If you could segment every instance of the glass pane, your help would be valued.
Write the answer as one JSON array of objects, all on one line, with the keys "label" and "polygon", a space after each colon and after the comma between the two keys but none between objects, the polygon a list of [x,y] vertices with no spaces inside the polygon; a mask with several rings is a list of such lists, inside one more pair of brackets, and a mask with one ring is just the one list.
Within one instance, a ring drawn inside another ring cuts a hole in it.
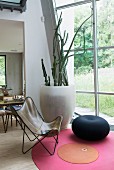
[{"label": "glass pane", "polygon": [[110,124],[114,125],[114,96],[110,95],[99,95],[99,116],[100,116],[106,119]]},{"label": "glass pane", "polygon": [[81,94],[77,93],[76,94],[76,105],[75,112],[82,115],[88,114],[91,115],[95,115],[95,104],[94,95],[92,94],[87,94],[79,93]]},{"label": "glass pane", "polygon": [[[70,8],[62,9],[64,10],[59,10],[57,11],[58,17],[58,19],[62,11],[62,22],[60,28],[61,34],[64,35],[64,33],[65,29],[68,34],[68,39],[65,46],[64,45],[64,50],[67,50],[72,41],[74,35],[77,31],[80,26],[85,20],[86,19],[91,15],[91,4],[89,3],[90,4],[85,4],[83,5]],[[92,43],[92,36],[93,38],[92,32],[93,28],[92,27],[92,18],[91,18],[87,21],[86,21],[78,32],[78,33],[75,38],[74,42],[74,46],[73,44],[72,49],[83,48],[88,48],[93,46]],[[85,11],[85,13],[82,12]]]},{"label": "glass pane", "polygon": [[104,92],[114,92],[114,49],[102,49],[104,50],[99,50],[98,53],[98,68],[99,66],[98,73],[99,87],[99,91]]},{"label": "glass pane", "polygon": [[0,2],[4,2],[13,3],[20,3],[21,0],[0,0]]},{"label": "glass pane", "polygon": [[[78,48],[84,48],[84,44],[86,49],[87,48],[93,47],[93,34],[92,17],[90,19],[85,22],[79,31],[76,37],[74,42],[75,48],[75,49]],[[90,17],[92,13],[92,8],[91,10],[92,6],[90,2],[89,4],[85,4],[78,6],[75,7],[74,10],[75,8],[74,13],[74,32],[76,32],[82,23],[89,17]],[[84,43],[85,40],[85,45]]]},{"label": "glass pane", "polygon": [[5,80],[5,56],[0,56],[0,86],[5,85],[6,85]]},{"label": "glass pane", "polygon": [[97,1],[97,15],[98,13],[97,19],[98,23],[97,24],[98,32],[97,30],[98,34],[98,45],[101,46],[113,46],[114,44],[114,16],[113,18],[114,12],[114,0],[99,0],[101,1]]},{"label": "glass pane", "polygon": [[78,55],[75,55],[74,60],[74,65],[75,81],[76,90],[90,91],[94,91],[94,79],[93,64],[93,51],[87,51],[86,53]]}]

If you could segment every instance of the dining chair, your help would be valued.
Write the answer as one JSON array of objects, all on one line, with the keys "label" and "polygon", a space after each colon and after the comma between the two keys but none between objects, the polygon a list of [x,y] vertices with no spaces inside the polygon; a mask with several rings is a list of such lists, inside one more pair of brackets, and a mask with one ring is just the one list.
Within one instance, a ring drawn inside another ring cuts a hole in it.
[{"label": "dining chair", "polygon": [[[13,117],[14,117],[12,112],[9,106],[5,106],[5,133],[7,131],[9,122],[9,119],[11,119],[11,127],[13,125],[12,121],[13,123]],[[10,97],[8,90],[5,88],[0,88],[1,92],[2,90],[3,98],[8,98],[8,99],[13,97],[11,95]],[[19,105],[15,105],[13,106],[16,110],[20,109],[21,106]],[[16,119],[16,127],[17,125],[17,117]],[[3,100],[3,99],[2,98],[2,100]]]},{"label": "dining chair", "polygon": [[[4,131],[6,133],[8,129],[9,121],[10,117],[11,119],[11,127],[12,125],[13,114],[11,110],[6,110],[2,108],[0,108],[0,116],[2,119]],[[17,125],[17,117],[16,119],[16,127]]]},{"label": "dining chair", "polygon": [[[13,114],[18,117],[18,121],[23,131],[23,138],[22,147],[22,151],[24,154],[26,153],[32,148],[39,143],[45,148],[50,155],[53,155],[55,152],[56,146],[58,143],[58,136],[61,128],[61,124],[63,119],[63,116],[61,115],[57,117],[52,121],[47,123],[43,118],[41,114],[39,112],[32,98],[30,97],[26,97],[24,103],[21,108],[20,110],[16,111],[14,107],[12,106],[10,106]],[[53,151],[51,151],[41,142],[47,137],[53,137],[55,142],[54,141],[54,146]],[[36,138],[37,142],[38,143],[33,144],[30,148],[25,150],[25,134],[29,140],[30,141],[34,141]],[[32,139],[31,140],[30,135],[27,130],[29,130],[34,137],[34,139]]]},{"label": "dining chair", "polygon": [[[6,117],[6,122],[5,120],[6,124],[5,122],[6,126],[6,130],[7,132],[9,122],[9,118],[11,118],[11,126],[14,124],[12,122],[14,121],[12,121],[14,117],[16,122],[16,127],[18,125],[17,116],[14,116],[11,110],[10,106],[6,106],[8,107],[5,107]],[[23,105],[18,104],[20,105],[13,105],[13,107],[14,107],[16,111],[20,109],[22,106]]]},{"label": "dining chair", "polygon": [[6,119],[6,113],[4,109],[0,108],[0,116],[2,119],[4,131],[6,134],[6,124],[5,119],[6,121],[5,117]]}]

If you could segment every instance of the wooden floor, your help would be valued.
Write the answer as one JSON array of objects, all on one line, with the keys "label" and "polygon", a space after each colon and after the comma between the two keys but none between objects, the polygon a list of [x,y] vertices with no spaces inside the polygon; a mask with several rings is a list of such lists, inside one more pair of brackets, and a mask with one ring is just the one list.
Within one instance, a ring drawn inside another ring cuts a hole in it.
[{"label": "wooden floor", "polygon": [[[31,151],[25,154],[22,154],[21,150],[22,138],[22,131],[19,126],[19,124],[17,128],[15,125],[15,120],[13,120],[13,125],[12,127],[9,125],[7,133],[4,133],[3,128],[2,121],[0,118],[0,170],[38,170],[38,168],[37,168],[32,160],[31,153]],[[26,143],[29,145],[30,145],[30,142]]]}]

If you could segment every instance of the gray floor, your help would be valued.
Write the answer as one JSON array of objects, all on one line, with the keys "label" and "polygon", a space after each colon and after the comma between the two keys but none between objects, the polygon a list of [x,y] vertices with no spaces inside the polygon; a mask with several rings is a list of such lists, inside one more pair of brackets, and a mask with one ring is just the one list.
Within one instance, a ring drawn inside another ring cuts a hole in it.
[{"label": "gray floor", "polygon": [[[21,150],[22,140],[22,131],[18,125],[16,128],[15,124],[15,122],[13,119],[13,125],[12,127],[9,125],[7,133],[4,133],[3,129],[3,125],[1,119],[0,121],[0,170],[38,170],[38,168],[37,168],[32,160],[31,153],[31,151],[26,154],[22,154]],[[114,126],[112,124],[111,126],[111,130],[114,130]],[[79,116],[74,114],[73,117],[73,119]],[[30,144],[30,142],[28,142],[27,145],[28,147]],[[68,127],[71,127],[71,123],[70,126]]]},{"label": "gray floor", "polygon": [[[25,154],[22,154],[21,148],[22,146],[22,138],[23,132],[18,124],[17,128],[15,125],[15,121],[13,119],[13,126],[11,127],[9,121],[9,125],[7,133],[4,133],[3,127],[2,120],[0,120],[0,170],[38,170],[38,169],[34,163],[32,159],[31,152],[31,151]],[[28,148],[31,143],[27,140],[26,145],[27,147],[28,145]]]},{"label": "gray floor", "polygon": [[114,131],[114,125],[110,125],[110,130],[113,131]]}]

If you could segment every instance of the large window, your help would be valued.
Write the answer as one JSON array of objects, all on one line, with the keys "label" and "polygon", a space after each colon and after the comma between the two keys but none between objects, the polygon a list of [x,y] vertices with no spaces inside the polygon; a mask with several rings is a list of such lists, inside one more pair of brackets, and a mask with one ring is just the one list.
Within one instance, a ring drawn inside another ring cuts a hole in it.
[{"label": "large window", "polygon": [[6,86],[6,56],[2,55],[0,55],[0,86]]},{"label": "large window", "polygon": [[[63,14],[63,30],[64,28],[70,32],[69,25],[73,28],[70,30],[75,32],[80,24],[89,16],[93,13],[93,15],[88,22],[85,23],[82,30],[77,37],[74,42],[74,75],[76,90],[76,112],[87,114],[95,114],[100,115],[106,118],[110,121],[109,123],[114,124],[113,117],[114,119],[113,105],[114,107],[114,48],[114,19],[113,15],[114,7],[114,0],[103,0],[97,1],[91,0],[93,1],[83,0],[84,1],[78,0],[69,1],[63,0],[55,0],[57,15],[59,15],[61,11]],[[66,20],[70,22],[66,24]],[[85,109],[85,113],[84,111],[80,112]],[[97,27],[97,31],[95,30]]]}]

